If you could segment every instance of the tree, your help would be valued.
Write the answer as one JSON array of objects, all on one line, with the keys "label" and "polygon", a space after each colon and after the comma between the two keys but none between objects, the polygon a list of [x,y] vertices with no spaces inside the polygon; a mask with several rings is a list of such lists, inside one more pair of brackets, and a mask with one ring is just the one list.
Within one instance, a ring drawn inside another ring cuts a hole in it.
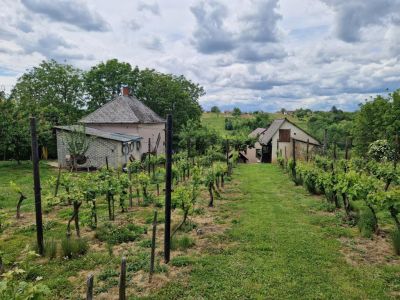
[{"label": "tree", "polygon": [[[60,64],[53,60],[44,61],[37,66],[29,70],[19,78],[11,93],[10,98],[15,104],[15,111],[13,119],[21,128],[28,128],[29,116],[35,116],[38,120],[38,138],[40,146],[48,148],[51,157],[56,157],[56,146],[55,137],[52,131],[53,126],[63,124],[71,124],[75,122],[82,116],[85,105],[82,77],[82,72],[70,65],[66,64]],[[29,151],[20,147],[18,151],[27,152],[29,158]]]},{"label": "tree", "polygon": [[218,106],[212,106],[210,111],[213,113],[216,113],[217,115],[221,112]]},{"label": "tree", "polygon": [[200,121],[202,110],[198,102],[198,99],[205,94],[204,89],[200,86],[188,80],[183,76],[177,76],[169,74],[164,74],[151,69],[140,70],[139,79],[139,85],[134,93],[137,97],[141,101],[162,117],[166,117],[168,113],[173,113],[173,120],[174,134],[178,134],[182,125],[187,123],[190,120]]},{"label": "tree", "polygon": [[238,117],[236,116],[240,116],[242,113],[240,109],[241,108],[236,107],[233,109],[232,116]]},{"label": "tree", "polygon": [[102,62],[92,68],[84,74],[84,85],[89,97],[88,106],[88,111],[93,111],[111,100],[120,93],[121,87],[123,85],[128,85],[134,95],[138,86],[139,70],[137,67],[133,68],[129,63],[120,62],[116,59],[112,59],[105,62]]}]

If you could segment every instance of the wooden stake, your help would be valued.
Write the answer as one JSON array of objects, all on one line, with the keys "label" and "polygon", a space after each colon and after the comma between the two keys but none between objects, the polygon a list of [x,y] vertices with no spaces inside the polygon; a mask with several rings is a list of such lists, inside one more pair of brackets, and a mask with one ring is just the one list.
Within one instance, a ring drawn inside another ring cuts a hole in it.
[{"label": "wooden stake", "polygon": [[93,291],[94,279],[94,275],[92,274],[90,274],[87,279],[87,287],[86,300],[93,300]]},{"label": "wooden stake", "polygon": [[131,170],[128,166],[128,174],[130,183],[129,186],[129,204],[131,209],[133,206],[133,202],[132,185],[132,181],[131,183],[132,177]]},{"label": "wooden stake", "polygon": [[324,129],[324,139],[323,150],[323,154],[326,155],[327,149],[327,137],[328,139],[327,134],[327,129]]},{"label": "wooden stake", "polygon": [[156,245],[156,238],[157,220],[157,212],[155,209],[154,213],[153,226],[152,235],[151,254],[150,265],[149,280],[149,284],[152,280],[152,276],[154,272],[155,251]]},{"label": "wooden stake", "polygon": [[171,218],[171,196],[172,174],[172,115],[168,113],[167,117],[166,140],[166,168],[165,203],[165,220],[164,243],[164,258],[166,264],[170,261],[170,240]]},{"label": "wooden stake", "polygon": [[38,147],[36,127],[36,120],[34,117],[30,117],[31,141],[32,154],[33,168],[34,186],[35,202],[36,225],[37,233],[37,241],[39,254],[43,256],[44,252],[43,226],[42,216],[41,195],[40,177],[39,168],[39,160]]},{"label": "wooden stake", "polygon": [[306,152],[306,160],[308,163],[309,159],[309,139],[307,139]]},{"label": "wooden stake", "polygon": [[346,136],[345,145],[345,160],[348,160],[349,156],[348,158],[348,139]]},{"label": "wooden stake", "polygon": [[60,181],[61,175],[61,166],[59,166],[57,179],[56,184],[54,195],[54,197],[57,197],[58,192],[59,188]]},{"label": "wooden stake", "polygon": [[119,284],[119,300],[126,300],[126,259],[127,258],[123,257],[121,263],[121,270]]},{"label": "wooden stake", "polygon": [[147,158],[148,166],[148,174],[150,175],[151,170],[150,163],[151,147],[151,138],[149,138],[148,141],[148,154]]}]

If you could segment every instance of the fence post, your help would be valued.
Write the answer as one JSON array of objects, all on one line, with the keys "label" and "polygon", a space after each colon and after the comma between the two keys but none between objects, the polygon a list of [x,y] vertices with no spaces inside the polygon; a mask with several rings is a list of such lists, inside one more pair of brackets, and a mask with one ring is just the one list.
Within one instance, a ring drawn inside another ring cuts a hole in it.
[{"label": "fence post", "polygon": [[86,300],[93,300],[93,291],[94,279],[94,275],[92,274],[90,274],[87,279],[87,287]]},{"label": "fence post", "polygon": [[348,158],[348,145],[349,147],[348,142],[348,137],[346,137],[345,144],[345,160],[348,160],[349,156]]},{"label": "fence post", "polygon": [[108,171],[109,169],[108,156],[105,157],[106,163],[106,167]]},{"label": "fence post", "polygon": [[293,164],[292,175],[295,180],[296,177],[296,150],[295,152],[296,143],[294,138],[292,138],[292,148]]},{"label": "fence post", "polygon": [[326,155],[327,149],[327,130],[325,127],[324,132],[324,137],[323,150],[323,154]]},{"label": "fence post", "polygon": [[395,141],[396,146],[395,147],[396,150],[395,151],[394,165],[394,169],[396,169],[400,154],[400,143],[399,134],[396,134]]},{"label": "fence post", "polygon": [[39,162],[38,145],[37,138],[36,125],[36,121],[35,117],[30,117],[31,141],[33,167],[34,186],[35,202],[36,223],[37,237],[38,250],[40,255],[44,254],[43,229],[42,213],[41,200],[41,188],[40,183]]},{"label": "fence post", "polygon": [[153,273],[154,273],[154,263],[155,257],[156,239],[157,220],[157,210],[155,210],[154,213],[153,225],[152,234],[151,254],[150,266],[149,279],[149,283],[151,282]]},{"label": "fence post", "polygon": [[126,300],[126,259],[127,258],[123,257],[121,263],[121,269],[119,285],[119,300]]},{"label": "fence post", "polygon": [[151,147],[151,138],[149,138],[148,141],[148,153],[147,157],[148,169],[148,175],[150,175],[151,169],[150,163]]},{"label": "fence post", "polygon": [[133,206],[133,202],[132,185],[132,176],[130,167],[128,165],[128,169],[129,183],[130,181],[129,188],[129,203],[131,209]]},{"label": "fence post", "polygon": [[306,160],[308,163],[309,159],[309,139],[307,139],[306,154]]},{"label": "fence post", "polygon": [[166,175],[165,198],[165,220],[164,243],[164,257],[165,263],[168,263],[170,259],[170,238],[171,216],[171,196],[172,174],[172,115],[168,113],[167,117],[166,140]]},{"label": "fence post", "polygon": [[59,188],[61,173],[61,166],[59,166],[58,174],[56,184],[54,195],[54,197],[57,197],[58,192]]}]

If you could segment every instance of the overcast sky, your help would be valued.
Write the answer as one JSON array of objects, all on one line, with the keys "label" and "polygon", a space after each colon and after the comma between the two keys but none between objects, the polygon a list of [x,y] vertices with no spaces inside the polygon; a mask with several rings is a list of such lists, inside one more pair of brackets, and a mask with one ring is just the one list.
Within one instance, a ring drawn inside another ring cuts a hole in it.
[{"label": "overcast sky", "polygon": [[208,94],[199,100],[205,109],[215,104],[225,109],[237,106],[245,110],[275,111],[281,108],[292,109],[303,107],[315,109],[328,109],[333,105],[346,110],[355,110],[359,103],[370,96],[400,88],[400,0],[220,0],[216,1],[172,0],[116,0],[112,1],[106,0],[0,0],[0,87],[9,90],[23,72],[45,59],[54,59],[60,62],[65,61],[83,69],[108,59],[115,58],[143,68],[147,67],[170,73],[181,74],[203,86]]}]

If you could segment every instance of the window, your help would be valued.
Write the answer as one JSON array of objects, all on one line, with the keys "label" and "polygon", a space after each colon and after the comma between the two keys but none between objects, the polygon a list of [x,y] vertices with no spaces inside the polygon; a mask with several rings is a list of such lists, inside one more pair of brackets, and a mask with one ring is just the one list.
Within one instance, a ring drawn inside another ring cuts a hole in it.
[{"label": "window", "polygon": [[257,159],[261,159],[261,153],[262,155],[261,149],[256,149],[256,157]]},{"label": "window", "polygon": [[279,129],[279,142],[290,142],[290,129]]}]

